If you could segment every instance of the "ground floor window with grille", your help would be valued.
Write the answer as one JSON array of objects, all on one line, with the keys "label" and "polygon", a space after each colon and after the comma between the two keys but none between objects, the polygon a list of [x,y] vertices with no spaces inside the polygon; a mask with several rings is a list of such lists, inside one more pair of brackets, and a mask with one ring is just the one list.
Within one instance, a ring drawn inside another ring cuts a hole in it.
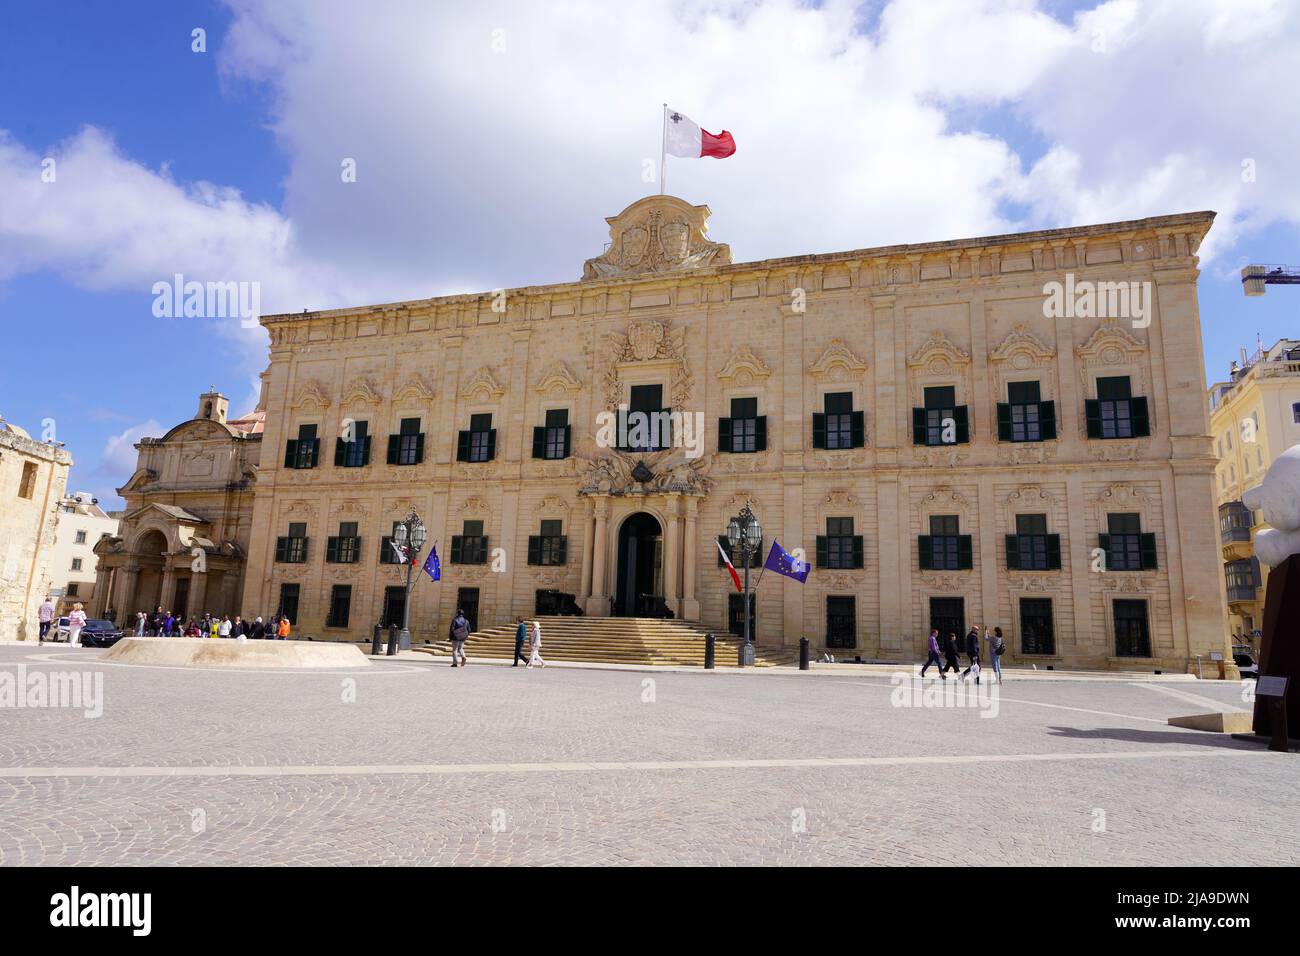
[{"label": "ground floor window with grille", "polygon": [[332,627],[347,628],[350,614],[351,585],[333,585],[331,593],[329,610],[325,626]]},{"label": "ground floor window with grille", "polygon": [[828,596],[826,607],[827,618],[826,647],[850,649],[856,647],[856,599],[852,596]]},{"label": "ground floor window with grille", "polygon": [[291,625],[297,625],[300,589],[300,585],[296,583],[281,583],[278,614],[288,618]]},{"label": "ground floor window with grille", "polygon": [[1114,602],[1114,617],[1116,648],[1116,657],[1125,657],[1148,658],[1152,656],[1148,618],[1147,600],[1117,599]]},{"label": "ground floor window with grille", "polygon": [[[734,593],[729,595],[728,602],[728,632],[743,638],[744,630],[744,600],[743,595]],[[752,591],[749,596],[750,610],[750,639],[757,643],[756,595]]]},{"label": "ground floor window with grille", "polygon": [[1052,601],[1048,599],[1032,598],[1021,598],[1020,603],[1020,629],[1022,654],[1050,655],[1055,655],[1055,640]]}]

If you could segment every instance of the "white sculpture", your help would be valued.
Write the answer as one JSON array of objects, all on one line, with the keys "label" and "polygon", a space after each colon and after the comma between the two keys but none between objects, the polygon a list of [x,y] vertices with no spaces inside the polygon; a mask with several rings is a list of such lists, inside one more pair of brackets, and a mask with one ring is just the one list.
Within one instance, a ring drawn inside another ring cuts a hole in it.
[{"label": "white sculpture", "polygon": [[1255,533],[1255,553],[1259,560],[1270,567],[1277,567],[1293,554],[1300,553],[1300,445],[1295,445],[1279,456],[1269,467],[1262,482],[1242,494],[1242,503],[1252,511],[1262,509],[1264,521],[1272,527]]}]

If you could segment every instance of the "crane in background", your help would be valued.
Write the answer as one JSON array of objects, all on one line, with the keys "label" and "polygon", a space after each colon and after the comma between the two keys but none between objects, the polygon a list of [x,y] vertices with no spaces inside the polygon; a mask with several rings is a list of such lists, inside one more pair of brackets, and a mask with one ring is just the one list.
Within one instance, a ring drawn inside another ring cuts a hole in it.
[{"label": "crane in background", "polygon": [[1267,284],[1300,284],[1300,270],[1282,265],[1272,265],[1257,264],[1245,266],[1240,270],[1244,294],[1248,296],[1264,296]]}]

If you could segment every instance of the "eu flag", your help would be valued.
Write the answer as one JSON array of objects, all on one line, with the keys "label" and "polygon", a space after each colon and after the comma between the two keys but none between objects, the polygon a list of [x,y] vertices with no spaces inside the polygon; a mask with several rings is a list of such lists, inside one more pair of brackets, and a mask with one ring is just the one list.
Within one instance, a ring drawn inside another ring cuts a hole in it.
[{"label": "eu flag", "polygon": [[431,544],[430,548],[430,552],[423,566],[423,571],[428,574],[431,580],[435,582],[441,579],[441,568],[439,559],[436,550],[436,545]]},{"label": "eu flag", "polygon": [[790,577],[802,583],[806,582],[809,571],[809,566],[807,562],[796,558],[781,547],[778,542],[774,539],[765,563],[764,567],[784,576]]}]

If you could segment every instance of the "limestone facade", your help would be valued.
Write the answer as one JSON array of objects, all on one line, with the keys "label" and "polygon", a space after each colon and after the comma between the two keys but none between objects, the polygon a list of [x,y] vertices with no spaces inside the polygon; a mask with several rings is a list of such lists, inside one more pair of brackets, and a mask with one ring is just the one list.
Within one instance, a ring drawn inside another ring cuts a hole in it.
[{"label": "limestone facade", "polygon": [[1227,602],[1226,628],[1233,643],[1258,647],[1257,631],[1262,630],[1264,590],[1268,569],[1254,558],[1254,534],[1262,525],[1262,517],[1241,504],[1242,493],[1260,482],[1277,455],[1300,443],[1300,340],[1283,339],[1249,357],[1243,353],[1241,362],[1232,362],[1229,381],[1216,383],[1209,390],[1211,432],[1219,460],[1215,485]]},{"label": "limestone facade", "polygon": [[[442,581],[416,584],[409,613],[415,640],[442,638],[457,604],[473,600],[479,627],[536,611],[539,590],[565,593],[589,614],[663,612],[723,629],[739,608],[714,541],[748,502],[771,540],[803,550],[813,567],[806,584],[766,573],[756,591],[757,640],[767,644],[810,638],[815,652],[890,661],[921,658],[929,626],[1001,625],[1013,660],[1102,668],[1191,670],[1195,656],[1225,650],[1224,597],[1197,297],[1197,250],[1214,214],[1190,213],[1103,225],[732,264],[730,248],[706,239],[708,208],[657,195],[610,217],[610,247],[585,265],[581,281],[375,306],[263,317],[272,341],[241,613],[291,608],[300,634],[357,640],[400,608],[404,567],[383,561],[394,522],[417,510],[442,558]],[[702,415],[704,449],[621,452],[598,441],[604,414],[623,406],[678,412],[677,435]],[[1096,305],[1047,314],[1051,283],[1147,283],[1148,317],[1100,316]]]},{"label": "limestone facade", "polygon": [[238,420],[227,420],[228,400],[212,389],[200,397],[195,417],[170,429],[163,437],[141,439],[136,472],[118,492],[126,501],[117,535],[101,538],[93,549],[99,559],[92,616],[107,617],[125,627],[138,611],[153,612],[158,605],[184,618],[210,612],[235,614],[243,599],[244,577],[253,511],[253,484],[261,447],[261,414]]},{"label": "limestone facade", "polygon": [[37,613],[50,588],[55,586],[53,556],[59,513],[56,506],[64,494],[72,458],[62,447],[32,439],[23,428],[0,418],[0,640],[35,640],[37,636]]}]

